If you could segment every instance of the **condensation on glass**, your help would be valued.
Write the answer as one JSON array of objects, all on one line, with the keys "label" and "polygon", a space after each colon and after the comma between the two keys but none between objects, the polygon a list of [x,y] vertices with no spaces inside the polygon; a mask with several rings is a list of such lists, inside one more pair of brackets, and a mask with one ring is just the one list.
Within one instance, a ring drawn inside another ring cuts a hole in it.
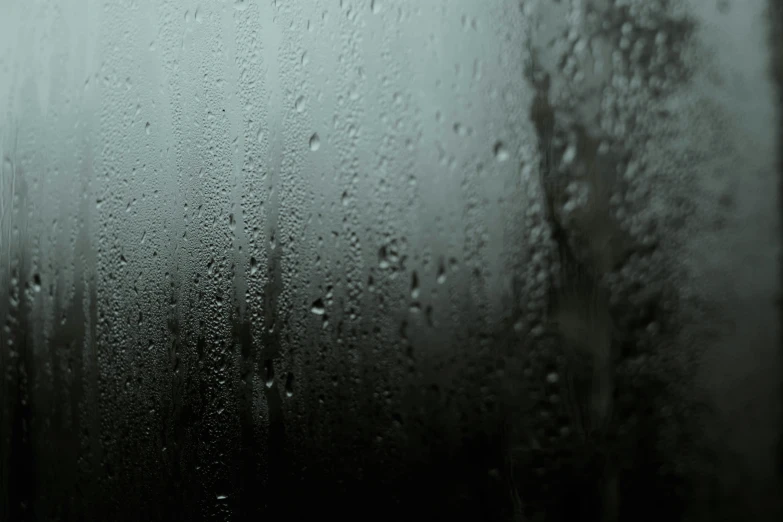
[{"label": "condensation on glass", "polygon": [[781,477],[776,455],[781,415],[778,257],[780,244],[776,134],[780,119],[770,65],[771,2],[656,0],[270,0],[66,2],[7,0],[0,12],[0,520],[254,520],[262,516],[429,520],[779,520]]}]

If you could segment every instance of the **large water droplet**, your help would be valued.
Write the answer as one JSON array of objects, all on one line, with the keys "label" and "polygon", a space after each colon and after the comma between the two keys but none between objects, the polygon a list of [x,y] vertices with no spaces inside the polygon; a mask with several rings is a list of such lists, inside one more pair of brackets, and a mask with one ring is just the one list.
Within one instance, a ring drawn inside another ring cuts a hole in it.
[{"label": "large water droplet", "polygon": [[294,377],[292,372],[288,372],[286,380],[285,388],[286,396],[288,397],[292,397],[293,395],[293,385]]},{"label": "large water droplet", "polygon": [[443,260],[440,260],[438,268],[437,281],[438,284],[444,284],[446,280],[446,268],[444,263]]},{"label": "large water droplet", "polygon": [[303,112],[305,108],[305,100],[304,96],[300,96],[296,99],[295,104],[295,108],[297,112]]},{"label": "large water droplet", "polygon": [[270,389],[274,384],[274,369],[272,359],[265,360],[265,386]]},{"label": "large water droplet", "polygon": [[310,150],[314,152],[320,149],[320,139],[318,134],[317,133],[313,133],[310,138],[309,140],[309,144]]},{"label": "large water droplet", "polygon": [[509,154],[507,149],[502,141],[497,141],[494,146],[493,149],[496,160],[500,162],[504,162],[509,159]]},{"label": "large water droplet", "polygon": [[325,313],[325,309],[323,299],[319,298],[312,303],[311,310],[312,313],[318,315],[322,315]]}]

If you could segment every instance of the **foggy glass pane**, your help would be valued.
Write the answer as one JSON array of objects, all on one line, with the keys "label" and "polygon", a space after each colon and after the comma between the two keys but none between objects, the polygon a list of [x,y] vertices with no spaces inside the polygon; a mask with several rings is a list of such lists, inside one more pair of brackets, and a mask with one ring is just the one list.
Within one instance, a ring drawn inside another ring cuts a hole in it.
[{"label": "foggy glass pane", "polygon": [[0,12],[0,521],[345,519],[349,520],[660,521],[780,521],[783,484],[780,204],[783,71],[783,12],[777,0],[266,0],[65,2],[5,0]]}]

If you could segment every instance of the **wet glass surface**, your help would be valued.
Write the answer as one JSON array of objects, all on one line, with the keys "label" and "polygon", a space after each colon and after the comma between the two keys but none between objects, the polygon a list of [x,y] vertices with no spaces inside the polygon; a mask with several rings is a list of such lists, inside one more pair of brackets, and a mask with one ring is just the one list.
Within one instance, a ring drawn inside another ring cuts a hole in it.
[{"label": "wet glass surface", "polygon": [[781,3],[762,0],[396,0],[40,1],[7,0],[0,13],[0,520],[257,520],[268,515],[293,520],[335,516],[350,520],[687,521],[780,520],[782,489],[780,287],[781,67]]}]

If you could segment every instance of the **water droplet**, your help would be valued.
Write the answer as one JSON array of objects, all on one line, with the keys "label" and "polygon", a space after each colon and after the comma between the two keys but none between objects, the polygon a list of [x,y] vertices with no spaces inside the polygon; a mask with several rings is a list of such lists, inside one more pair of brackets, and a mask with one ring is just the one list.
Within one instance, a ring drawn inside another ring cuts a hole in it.
[{"label": "water droplet", "polygon": [[467,134],[467,130],[465,126],[458,122],[454,124],[453,128],[455,133],[460,136],[464,136]]},{"label": "water droplet", "polygon": [[250,271],[251,275],[255,275],[257,273],[258,269],[258,265],[257,261],[255,257],[251,257],[250,260]]},{"label": "water droplet", "polygon": [[496,160],[500,162],[504,162],[509,159],[509,154],[502,141],[497,141],[494,146],[493,149]]},{"label": "water droplet", "polygon": [[265,134],[262,128],[259,128],[257,135],[257,140],[259,143],[263,142],[265,135]]},{"label": "water droplet", "polygon": [[300,96],[296,99],[295,103],[295,107],[296,111],[300,113],[304,111],[305,107],[305,100],[304,96]]},{"label": "water droplet", "polygon": [[380,4],[380,0],[371,0],[370,7],[371,5],[371,10],[373,14],[377,14],[380,12],[381,8]]},{"label": "water droplet", "polygon": [[444,263],[443,260],[440,260],[438,268],[437,281],[438,284],[444,284],[446,280],[446,268]]},{"label": "water droplet", "polygon": [[419,282],[418,276],[416,271],[413,271],[412,275],[411,286],[411,298],[414,300],[418,299],[419,295],[420,295]]},{"label": "water droplet", "polygon": [[324,315],[325,311],[324,303],[322,299],[318,298],[312,303],[311,310],[312,313],[318,315]]},{"label": "water droplet", "polygon": [[33,287],[36,292],[40,292],[41,290],[41,280],[40,275],[37,273],[33,275]]},{"label": "water droplet", "polygon": [[548,383],[554,384],[558,382],[559,380],[559,375],[555,372],[551,372],[547,375],[546,379]]},{"label": "water droplet", "polygon": [[309,63],[309,56],[307,52],[306,51],[302,53],[301,60],[301,65],[303,66],[307,66]]},{"label": "water droplet", "polygon": [[265,386],[270,389],[274,384],[274,370],[273,363],[271,359],[267,359],[265,362]]},{"label": "water droplet", "polygon": [[228,496],[226,495],[221,494],[217,494],[216,497],[217,500],[224,500],[228,498]]},{"label": "water droplet", "polygon": [[320,149],[320,139],[318,134],[317,133],[313,133],[310,138],[309,140],[309,144],[310,150],[314,152]]},{"label": "water droplet", "polygon": [[379,268],[384,269],[388,269],[396,266],[400,258],[394,241],[393,241],[387,245],[382,245],[379,249],[378,253],[379,263]]},{"label": "water droplet", "polygon": [[563,165],[569,165],[573,162],[576,157],[576,148],[574,144],[570,144],[567,148],[562,157],[562,161]]},{"label": "water droplet", "polygon": [[146,122],[145,127],[145,131],[148,136],[150,133],[150,129],[151,125],[150,122]]},{"label": "water droplet", "polygon": [[286,396],[290,398],[291,397],[293,396],[293,385],[294,377],[292,372],[288,372],[286,380],[285,389]]},{"label": "water droplet", "polygon": [[243,11],[247,9],[248,7],[249,1],[247,0],[235,0],[234,3],[234,8],[239,11]]}]

